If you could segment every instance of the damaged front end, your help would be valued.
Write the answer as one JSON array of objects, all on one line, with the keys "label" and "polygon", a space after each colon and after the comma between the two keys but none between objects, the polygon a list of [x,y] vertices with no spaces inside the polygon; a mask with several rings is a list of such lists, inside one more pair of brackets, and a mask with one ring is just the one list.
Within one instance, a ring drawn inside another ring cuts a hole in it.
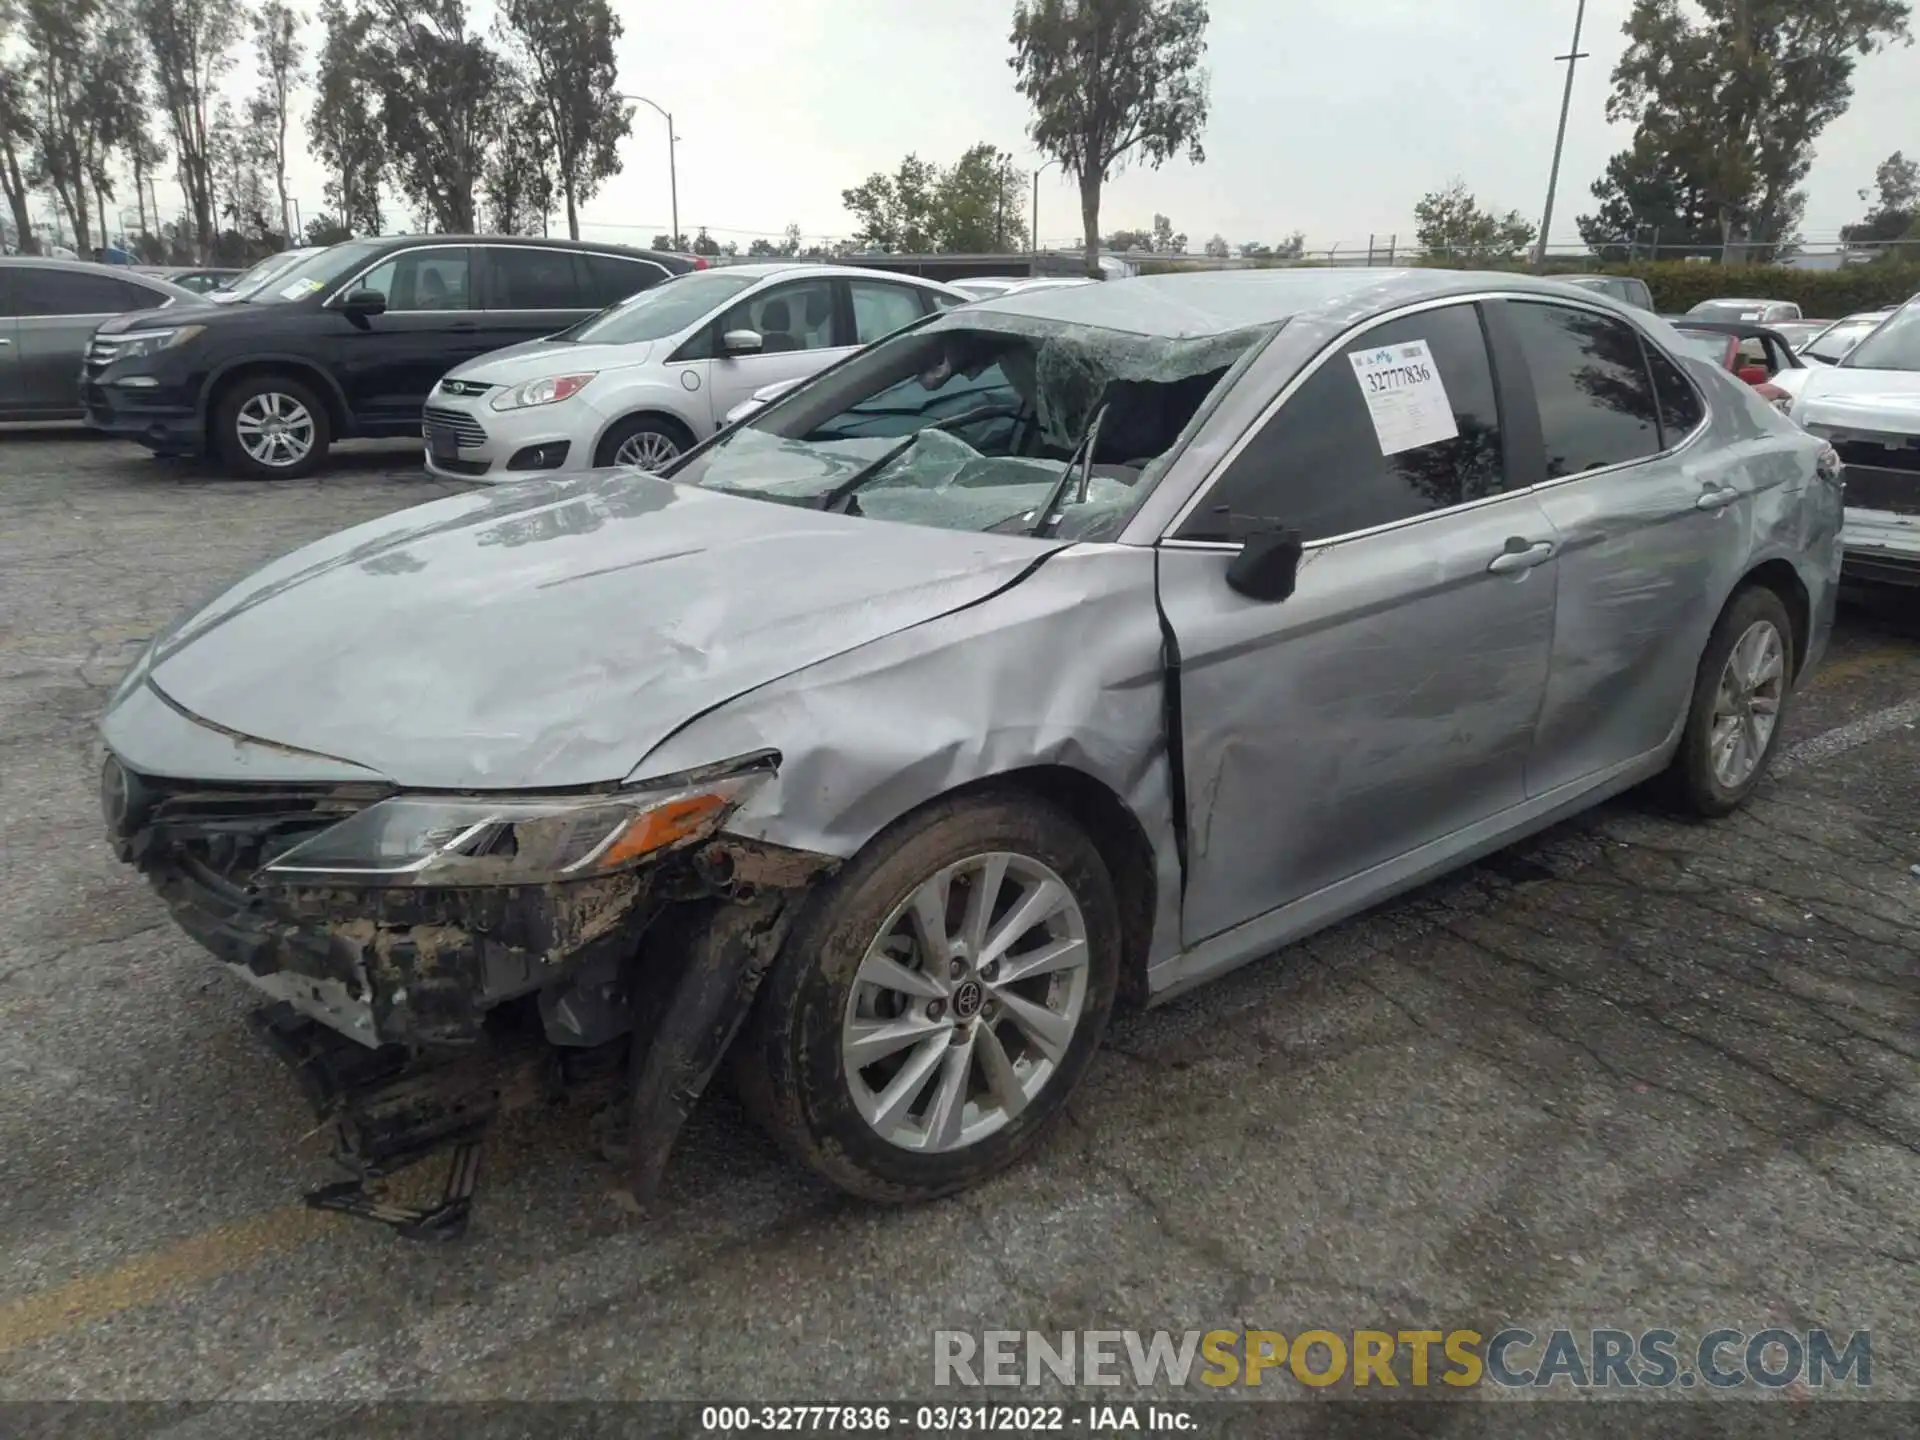
[{"label": "damaged front end", "polygon": [[[720,1062],[785,931],[794,901],[836,862],[723,833],[726,818],[778,765],[768,753],[649,784],[546,796],[397,793],[379,785],[200,784],[140,775],[109,754],[102,776],[102,805],[116,856],[142,870],[184,930],[267,997],[256,1021],[275,1052],[293,1069],[355,1179],[311,1194],[310,1203],[385,1222],[410,1235],[457,1234],[467,1216],[482,1134],[497,1113],[568,1096],[613,1099],[625,1133],[608,1148],[623,1151],[636,1196],[652,1193],[685,1115]],[[446,1195],[427,1210],[391,1205],[367,1185],[446,1149],[454,1153]]]}]

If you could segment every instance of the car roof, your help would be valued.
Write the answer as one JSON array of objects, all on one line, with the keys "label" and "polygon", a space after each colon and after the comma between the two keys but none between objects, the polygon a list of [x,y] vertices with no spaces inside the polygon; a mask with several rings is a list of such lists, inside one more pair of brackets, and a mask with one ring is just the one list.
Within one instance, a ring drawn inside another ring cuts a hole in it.
[{"label": "car roof", "polygon": [[478,245],[537,248],[671,261],[689,266],[696,258],[680,252],[660,251],[606,242],[574,240],[562,237],[500,235],[496,234],[435,234],[365,237],[367,243],[379,242],[397,248],[415,245]]},{"label": "car roof", "polygon": [[[980,300],[964,312],[1013,314],[1165,338],[1198,338],[1250,327],[1274,325],[1297,317],[1350,314],[1358,321],[1408,303],[1496,291],[1566,299],[1560,282],[1517,273],[1414,268],[1389,270],[1360,267],[1288,267],[1284,268],[1198,271],[1108,280],[1097,284],[1016,289],[1003,296]],[[1622,315],[1633,315],[1633,309],[1598,293],[1592,303],[1615,306]]]},{"label": "car roof", "polygon": [[880,278],[940,289],[948,288],[946,283],[911,274],[857,266],[794,260],[772,260],[735,263],[714,267],[710,273],[740,274],[759,279],[789,274],[796,274],[837,277]]},{"label": "car roof", "polygon": [[122,265],[111,265],[90,261],[63,257],[8,255],[0,257],[0,266],[21,269],[42,269],[103,275],[123,279],[133,279],[142,284],[155,288],[177,300],[182,299],[198,302],[201,298],[196,293],[174,284],[162,275],[152,273],[142,268]]}]

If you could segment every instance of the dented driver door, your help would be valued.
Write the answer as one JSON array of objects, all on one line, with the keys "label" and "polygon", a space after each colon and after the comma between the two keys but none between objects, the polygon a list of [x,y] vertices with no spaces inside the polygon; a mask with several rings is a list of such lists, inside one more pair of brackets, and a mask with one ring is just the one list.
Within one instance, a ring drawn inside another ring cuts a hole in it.
[{"label": "dented driver door", "polygon": [[[1469,830],[1526,801],[1526,768],[1536,715],[1545,692],[1554,629],[1558,544],[1551,522],[1530,494],[1507,488],[1506,444],[1477,306],[1455,302],[1384,323],[1330,350],[1284,402],[1253,429],[1159,548],[1161,610],[1178,645],[1180,722],[1188,823],[1188,876],[1182,938],[1190,946],[1287,905],[1367,874],[1428,847],[1438,859]],[[1230,522],[1252,518],[1296,528],[1306,545],[1293,594],[1280,601],[1252,600],[1229,587]],[[1391,349],[1419,380],[1423,404],[1380,413],[1366,399],[1368,358]]]}]

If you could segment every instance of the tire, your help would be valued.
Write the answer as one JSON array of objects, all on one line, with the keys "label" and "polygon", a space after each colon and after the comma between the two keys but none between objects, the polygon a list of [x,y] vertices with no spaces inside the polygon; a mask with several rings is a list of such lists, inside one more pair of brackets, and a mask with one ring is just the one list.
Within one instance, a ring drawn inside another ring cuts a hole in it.
[{"label": "tire", "polygon": [[[1783,601],[1771,589],[1753,585],[1734,594],[1712,631],[1698,669],[1692,702],[1676,755],[1660,786],[1665,800],[1684,815],[1715,819],[1741,807],[1763,777],[1786,719],[1798,662],[1791,618]],[[1739,752],[1729,752],[1729,736],[1748,751],[1744,764],[1721,765],[1715,757],[1731,761]],[[1749,691],[1743,678],[1751,664],[1770,677]],[[1749,725],[1749,713],[1762,722],[1770,712],[1771,724]]]},{"label": "tire", "polygon": [[310,474],[324,459],[331,444],[330,421],[326,408],[309,384],[286,375],[264,374],[244,378],[222,394],[215,408],[215,445],[229,470],[248,479],[296,479]]},{"label": "tire", "polygon": [[[596,449],[594,464],[598,469],[632,464],[641,468],[665,465],[695,444],[690,431],[667,416],[628,416],[608,429]],[[629,452],[626,459],[621,458],[623,450]]]},{"label": "tire", "polygon": [[[789,1155],[842,1189],[861,1198],[894,1203],[929,1199],[970,1186],[1010,1165],[1056,1121],[1095,1053],[1111,1013],[1120,967],[1120,927],[1111,878],[1091,841],[1067,815],[1038,800],[1012,795],[978,795],[936,804],[885,832],[809,899],[778,955],[735,1050],[736,1080],[747,1110]],[[975,970],[964,960],[950,960],[945,980],[910,912],[916,891],[948,873],[947,935],[963,942],[973,935],[966,901],[995,855],[1007,866],[996,920],[1003,921],[1051,881],[1072,902],[1008,945],[1013,959]],[[863,964],[881,945],[917,980],[913,995],[868,982]],[[1078,961],[1030,978],[1008,977],[1006,967],[1046,949],[1057,958],[1073,957],[1075,934],[1084,935]],[[887,1051],[873,1033],[881,1026],[913,1027],[915,1040]],[[849,1039],[865,1038],[873,1059],[863,1067],[842,1052]],[[880,1128],[887,1117],[898,1117],[891,1139]],[[1050,1037],[1045,1051],[1034,1037],[1036,1030]]]}]

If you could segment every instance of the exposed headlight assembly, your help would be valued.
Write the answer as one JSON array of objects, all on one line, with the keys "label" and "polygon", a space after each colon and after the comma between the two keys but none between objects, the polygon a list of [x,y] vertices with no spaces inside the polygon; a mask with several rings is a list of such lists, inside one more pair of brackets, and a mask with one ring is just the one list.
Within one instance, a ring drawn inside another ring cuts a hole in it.
[{"label": "exposed headlight assembly", "polygon": [[545,377],[502,390],[488,402],[493,410],[502,411],[553,404],[566,400],[579,392],[594,378],[597,372],[578,373]]},{"label": "exposed headlight assembly", "polygon": [[258,873],[261,881],[372,886],[478,886],[536,884],[592,878],[630,869],[664,852],[711,836],[739,804],[774,772],[770,755],[678,780],[607,793],[579,795],[482,797],[401,795],[379,802],[278,855]]}]

